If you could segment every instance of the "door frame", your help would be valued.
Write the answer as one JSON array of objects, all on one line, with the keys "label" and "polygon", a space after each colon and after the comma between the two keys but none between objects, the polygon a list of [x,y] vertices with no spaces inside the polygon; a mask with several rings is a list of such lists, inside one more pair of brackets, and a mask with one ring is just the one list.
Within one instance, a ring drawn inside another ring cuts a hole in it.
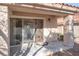
[{"label": "door frame", "polygon": [[[22,20],[25,19],[42,19],[43,21],[43,43],[45,41],[44,36],[44,20],[47,18],[43,17],[41,17],[37,16],[39,17],[33,16],[35,17],[29,16],[23,16],[11,15],[10,19],[11,18],[21,18]],[[23,27],[23,24],[22,25]],[[23,34],[22,33],[22,35],[23,35]],[[23,39],[23,38],[22,37],[22,39]],[[35,42],[35,39],[34,40]]]}]

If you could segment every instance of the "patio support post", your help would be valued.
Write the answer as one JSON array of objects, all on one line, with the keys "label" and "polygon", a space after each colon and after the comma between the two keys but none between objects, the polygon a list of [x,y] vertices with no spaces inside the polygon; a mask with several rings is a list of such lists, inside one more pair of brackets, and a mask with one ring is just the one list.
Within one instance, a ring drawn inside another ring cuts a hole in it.
[{"label": "patio support post", "polygon": [[64,22],[64,45],[71,47],[75,46],[74,45],[74,41],[73,30],[73,19],[74,19],[73,15],[69,15],[65,17]]}]

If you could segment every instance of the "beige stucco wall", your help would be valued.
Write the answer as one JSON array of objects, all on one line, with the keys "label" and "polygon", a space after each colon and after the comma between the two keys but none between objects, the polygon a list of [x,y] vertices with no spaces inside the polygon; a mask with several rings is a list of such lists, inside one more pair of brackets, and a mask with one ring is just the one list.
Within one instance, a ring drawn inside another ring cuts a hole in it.
[{"label": "beige stucco wall", "polygon": [[74,16],[74,41],[79,44],[79,13],[76,13]]},{"label": "beige stucco wall", "polygon": [[72,47],[74,46],[74,36],[73,33],[74,35],[73,28],[73,19],[74,21],[73,15],[69,15],[65,17],[64,22],[64,45]]},{"label": "beige stucco wall", "polygon": [[43,31],[44,35],[44,40],[48,42],[56,41],[57,39],[57,32],[58,34],[57,25],[57,18],[53,16],[50,17],[50,22],[47,17],[44,21],[44,33]]},{"label": "beige stucco wall", "polygon": [[63,26],[64,22],[64,17],[57,17],[57,25],[58,33],[63,34],[64,34],[64,24]]},{"label": "beige stucco wall", "polygon": [[78,33],[79,29],[79,24],[75,24],[74,27],[74,37],[79,37],[79,31]]},{"label": "beige stucco wall", "polygon": [[65,17],[58,17],[57,19],[58,29],[58,33],[65,35],[64,36],[63,44],[68,46],[73,47],[74,43],[74,34],[73,36],[74,32],[73,21],[74,20],[73,15],[69,15]]},{"label": "beige stucco wall", "polygon": [[4,55],[2,56],[8,55],[9,50],[8,52],[9,48],[9,34],[8,29],[9,31],[8,24],[9,24],[8,21],[8,7],[6,6],[0,6],[0,55]]},{"label": "beige stucco wall", "polygon": [[79,23],[75,23],[77,24],[74,24],[74,41],[78,43],[79,43]]}]

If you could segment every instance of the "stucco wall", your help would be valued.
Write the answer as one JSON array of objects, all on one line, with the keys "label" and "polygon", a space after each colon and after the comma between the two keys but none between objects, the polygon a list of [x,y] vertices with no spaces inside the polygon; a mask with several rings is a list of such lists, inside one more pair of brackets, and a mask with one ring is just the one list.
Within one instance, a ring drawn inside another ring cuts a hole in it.
[{"label": "stucco wall", "polygon": [[64,17],[57,17],[57,25],[58,33],[63,34],[64,34],[64,24],[63,26],[64,22]]},{"label": "stucco wall", "polygon": [[74,45],[74,37],[73,33],[74,35],[73,28],[73,19],[74,21],[73,15],[69,15],[65,17],[64,22],[64,45],[66,45],[70,47],[73,47]]},{"label": "stucco wall", "polygon": [[57,39],[57,18],[52,16],[51,18],[50,16],[50,22],[47,17],[44,21],[44,33],[43,31],[44,35],[44,40],[48,42],[56,41]]},{"label": "stucco wall", "polygon": [[79,31],[78,33],[79,29],[79,24],[74,24],[74,37],[79,37]]},{"label": "stucco wall", "polygon": [[74,41],[77,41],[75,42],[79,43],[79,13],[76,13],[74,16],[74,39],[75,37]]},{"label": "stucco wall", "polygon": [[74,24],[74,37],[76,42],[79,42],[79,23],[75,23],[77,24]]},{"label": "stucco wall", "polygon": [[9,30],[8,25],[8,7],[6,6],[0,6],[0,55],[4,56],[8,55],[8,53],[9,47],[8,49],[9,43],[9,37],[8,28]]}]

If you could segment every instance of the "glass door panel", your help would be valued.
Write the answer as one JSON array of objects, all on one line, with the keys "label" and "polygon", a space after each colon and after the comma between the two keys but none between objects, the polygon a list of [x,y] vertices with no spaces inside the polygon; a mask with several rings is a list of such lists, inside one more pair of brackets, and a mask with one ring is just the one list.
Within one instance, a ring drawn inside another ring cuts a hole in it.
[{"label": "glass door panel", "polygon": [[11,19],[10,24],[10,53],[11,51],[10,55],[14,55],[17,51],[21,49],[22,37],[22,19],[18,19],[15,18]]},{"label": "glass door panel", "polygon": [[35,27],[35,23],[30,20],[28,21],[29,20],[24,20],[23,23],[23,35],[22,44],[28,43],[33,41],[33,37],[35,29],[34,25]]}]

